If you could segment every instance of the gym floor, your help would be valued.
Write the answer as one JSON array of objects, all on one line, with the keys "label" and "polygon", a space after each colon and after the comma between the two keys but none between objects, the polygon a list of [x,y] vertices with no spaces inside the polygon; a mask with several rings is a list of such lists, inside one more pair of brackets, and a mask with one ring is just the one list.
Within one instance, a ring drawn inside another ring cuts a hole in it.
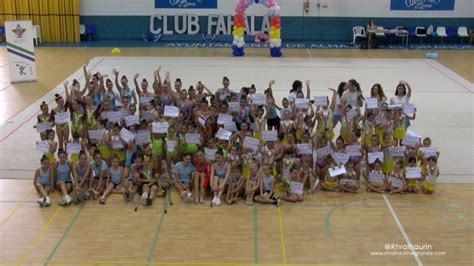
[{"label": "gym floor", "polygon": [[[312,80],[314,95],[325,90],[323,86],[336,86],[340,79],[326,76],[338,66],[334,63],[350,65],[331,74],[344,80],[349,76],[366,81],[363,90],[367,92],[367,86],[379,81],[383,84],[387,95],[391,95],[396,82],[401,79],[421,84],[414,88],[420,115],[414,123],[414,130],[422,132],[432,129],[433,144],[439,143],[441,152],[440,167],[443,182],[433,195],[381,195],[362,191],[356,195],[319,191],[299,204],[283,203],[281,208],[259,205],[249,207],[242,204],[212,208],[207,205],[185,205],[173,190],[171,194],[172,206],[167,205],[164,199],[158,197],[153,206],[133,211],[132,204],[125,203],[120,195],[112,195],[104,207],[93,201],[79,206],[39,208],[36,203],[36,194],[32,186],[32,177],[39,155],[28,140],[36,136],[25,112],[39,111],[39,99],[52,99],[51,90],[64,80],[73,77],[86,61],[96,62],[99,58],[110,55],[110,48],[52,48],[38,47],[36,51],[38,82],[11,85],[9,81],[6,48],[0,48],[0,156],[2,163],[0,167],[0,265],[207,265],[248,265],[252,264],[283,265],[337,264],[472,265],[474,241],[473,178],[473,113],[474,51],[438,51],[439,59],[435,62],[410,59],[423,59],[426,52],[410,50],[331,50],[285,49],[285,58],[268,60],[268,49],[246,49],[246,60],[255,67],[265,64],[298,64],[301,57],[301,69],[284,68],[275,73],[282,96],[290,83],[283,78]],[[225,63],[232,83],[240,85],[244,70],[237,70],[226,49],[123,48],[120,56],[105,59],[109,63],[97,64],[101,71],[118,64],[129,75],[152,68],[151,63],[136,61],[144,57],[165,57],[163,67],[174,62],[175,68],[189,57],[206,57],[199,60],[206,66],[216,61]],[[411,251],[403,246],[408,243],[433,254],[388,254],[383,252]],[[265,79],[272,77],[273,68],[264,66],[260,73]],[[380,60],[385,59],[407,59],[405,70],[403,60]]]}]

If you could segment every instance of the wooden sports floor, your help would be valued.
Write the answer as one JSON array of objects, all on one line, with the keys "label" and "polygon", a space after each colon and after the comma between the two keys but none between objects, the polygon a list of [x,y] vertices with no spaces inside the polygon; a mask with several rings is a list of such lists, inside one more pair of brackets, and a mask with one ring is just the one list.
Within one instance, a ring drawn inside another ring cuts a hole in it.
[{"label": "wooden sports floor", "polygon": [[[0,265],[253,265],[312,265],[316,264],[391,265],[474,265],[474,184],[439,184],[434,195],[381,195],[362,191],[357,195],[317,191],[315,195],[305,197],[305,202],[298,204],[284,203],[281,207],[257,205],[250,207],[242,204],[212,208],[207,205],[185,205],[174,191],[171,195],[172,207],[159,197],[152,206],[134,212],[132,204],[124,202],[120,195],[112,195],[105,206],[92,201],[82,205],[63,207],[54,204],[48,208],[38,208],[30,176],[34,173],[25,173],[25,176],[4,176],[0,181]],[[36,48],[37,58],[38,82],[10,85],[6,63],[6,48],[0,48],[0,124],[17,114],[93,57],[110,55],[110,48],[41,48]],[[424,58],[426,51],[398,50],[285,50],[286,57],[388,58]],[[228,49],[175,49],[153,48],[123,48],[121,56],[229,56]],[[438,51],[440,63],[474,83],[474,51]],[[247,56],[267,58],[267,49],[246,49]],[[422,253],[413,256],[406,244],[410,243]],[[168,214],[162,211],[167,205]],[[53,194],[53,202],[59,197]]]}]

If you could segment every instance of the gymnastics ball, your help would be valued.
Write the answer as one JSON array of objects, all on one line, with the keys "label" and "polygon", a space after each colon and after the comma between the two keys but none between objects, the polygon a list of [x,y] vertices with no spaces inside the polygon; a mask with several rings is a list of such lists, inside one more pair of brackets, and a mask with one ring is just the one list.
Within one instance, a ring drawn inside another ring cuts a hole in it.
[{"label": "gymnastics ball", "polygon": [[111,51],[111,53],[116,55],[121,53],[121,49],[116,47],[117,48],[113,48]]}]

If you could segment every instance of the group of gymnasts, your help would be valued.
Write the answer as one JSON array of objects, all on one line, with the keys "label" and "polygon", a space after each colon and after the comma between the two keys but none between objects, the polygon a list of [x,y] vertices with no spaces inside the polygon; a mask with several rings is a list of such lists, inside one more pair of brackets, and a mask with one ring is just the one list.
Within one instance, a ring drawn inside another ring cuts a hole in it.
[{"label": "group of gymnasts", "polygon": [[313,95],[310,82],[294,81],[287,97],[277,102],[273,94],[274,81],[269,81],[267,88],[244,87],[237,91],[231,89],[229,78],[223,76],[221,89],[209,90],[201,80],[186,90],[178,77],[173,83],[169,71],[162,76],[161,67],[154,71],[152,80],[140,79],[139,73],[130,78],[113,69],[110,77],[104,73],[88,73],[86,63],[83,68],[85,79],[83,85],[77,80],[64,83],[64,95],[56,94],[53,106],[43,102],[36,126],[40,138],[35,145],[42,152],[41,167],[34,173],[34,185],[39,195],[39,206],[51,206],[50,193],[56,190],[62,195],[57,203],[64,205],[89,200],[97,200],[104,205],[110,193],[121,193],[126,201],[135,201],[144,205],[151,205],[155,197],[174,186],[185,203],[201,204],[207,202],[214,206],[237,203],[241,198],[248,206],[257,203],[281,205],[281,200],[297,202],[318,190],[358,193],[363,182],[367,191],[382,193],[434,193],[439,172],[437,164],[439,152],[428,137],[423,137],[409,128],[416,115],[416,106],[409,101],[413,90],[406,81],[397,82],[393,97],[388,99],[381,85],[375,83],[364,95],[359,83],[353,79],[340,83],[336,89],[329,88],[328,95]]}]

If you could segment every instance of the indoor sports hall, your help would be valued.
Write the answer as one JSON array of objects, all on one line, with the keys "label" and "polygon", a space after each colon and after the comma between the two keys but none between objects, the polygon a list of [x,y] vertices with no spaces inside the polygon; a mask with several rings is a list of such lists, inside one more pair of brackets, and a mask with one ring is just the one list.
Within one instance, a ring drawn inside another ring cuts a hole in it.
[{"label": "indoor sports hall", "polygon": [[[0,265],[449,265],[472,265],[474,261],[474,85],[474,8],[472,0],[407,1],[403,0],[179,0],[67,0],[63,1],[3,0],[0,4]],[[271,117],[278,117],[278,127],[270,128]],[[359,155],[352,155],[352,147],[358,145]],[[145,142],[137,137],[146,130]],[[166,124],[164,132],[157,128]]]}]

